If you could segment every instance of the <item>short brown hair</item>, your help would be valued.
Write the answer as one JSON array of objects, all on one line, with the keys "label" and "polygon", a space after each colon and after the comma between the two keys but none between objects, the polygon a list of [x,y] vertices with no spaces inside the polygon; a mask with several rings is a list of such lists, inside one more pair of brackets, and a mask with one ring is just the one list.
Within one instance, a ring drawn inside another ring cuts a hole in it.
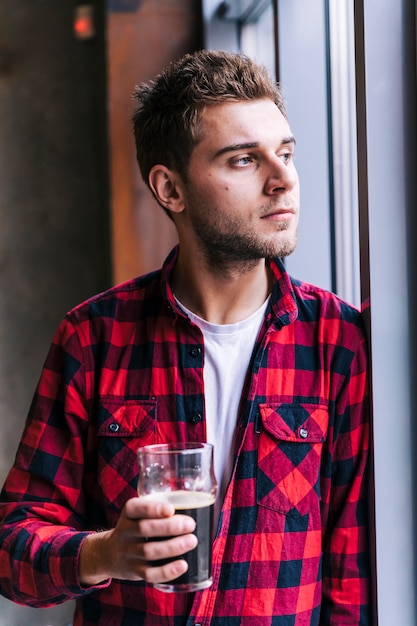
[{"label": "short brown hair", "polygon": [[137,86],[133,96],[139,103],[132,119],[136,146],[137,158],[143,179],[148,184],[149,171],[156,164],[162,164],[177,171],[185,181],[187,177],[187,169],[192,151],[201,138],[201,113],[205,107],[231,101],[244,101],[268,98],[273,101],[285,117],[287,117],[284,103],[279,87],[270,77],[265,67],[257,64],[247,56],[239,53],[202,50],[192,54],[187,54],[177,61],[171,63],[154,80]]}]

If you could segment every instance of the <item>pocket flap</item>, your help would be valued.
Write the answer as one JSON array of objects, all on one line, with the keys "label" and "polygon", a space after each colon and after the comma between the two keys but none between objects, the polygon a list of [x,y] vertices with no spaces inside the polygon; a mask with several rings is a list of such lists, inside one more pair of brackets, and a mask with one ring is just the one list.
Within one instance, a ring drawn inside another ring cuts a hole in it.
[{"label": "pocket flap", "polygon": [[259,409],[263,425],[265,429],[278,440],[284,441],[303,442],[323,442],[326,436],[328,424],[328,407],[324,405],[310,404],[283,404],[275,406],[264,404],[259,404]]},{"label": "pocket flap", "polygon": [[108,398],[100,398],[99,418],[100,422],[97,431],[99,436],[126,437],[141,437],[147,432],[154,432],[156,416],[156,401],[136,400],[128,400]]}]

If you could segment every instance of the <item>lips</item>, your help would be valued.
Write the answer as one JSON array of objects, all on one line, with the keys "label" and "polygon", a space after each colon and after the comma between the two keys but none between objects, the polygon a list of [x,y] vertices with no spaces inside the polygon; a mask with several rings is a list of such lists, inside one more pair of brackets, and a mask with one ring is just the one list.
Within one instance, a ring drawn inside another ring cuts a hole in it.
[{"label": "lips", "polygon": [[269,212],[262,216],[262,219],[281,220],[291,219],[295,214],[295,210],[291,208],[279,208]]}]

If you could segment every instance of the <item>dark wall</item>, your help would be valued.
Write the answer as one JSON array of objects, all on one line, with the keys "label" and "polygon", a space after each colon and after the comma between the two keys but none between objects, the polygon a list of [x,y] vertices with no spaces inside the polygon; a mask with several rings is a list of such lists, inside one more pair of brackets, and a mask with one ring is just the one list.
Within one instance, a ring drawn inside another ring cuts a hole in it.
[{"label": "dark wall", "polygon": [[[137,188],[139,184],[130,125],[131,94],[136,83],[153,75],[169,60],[202,44],[200,0],[0,0],[0,485],[12,463],[35,386],[53,334],[66,311],[86,298],[106,288],[118,279],[125,260],[136,274],[144,263],[151,263],[146,245],[149,240],[157,247],[168,239],[148,210],[149,200]],[[49,609],[29,609],[0,598],[0,626],[67,626],[72,622],[73,602]],[[75,38],[73,30],[74,9],[80,4],[91,5],[94,10],[97,37],[83,43]],[[133,219],[143,237],[130,240]]]},{"label": "dark wall", "polygon": [[[98,36],[89,42],[76,41],[73,34],[74,0],[2,0],[0,4],[0,429],[0,483],[12,462],[31,397],[52,335],[65,312],[80,301],[110,285],[109,259],[106,118],[106,64],[104,46],[104,1],[95,4]],[[71,622],[72,606],[37,611],[20,608],[5,600],[0,601],[0,626],[23,626],[41,624],[59,626]]]},{"label": "dark wall", "polygon": [[22,422],[22,414],[27,402],[26,385],[32,388],[52,332],[66,311],[81,300],[110,284],[109,268],[106,127],[105,60],[102,34],[95,40],[81,43],[74,38],[72,28],[74,2],[70,0],[2,0],[0,7],[0,334],[0,413],[2,432],[9,429],[12,435]]}]

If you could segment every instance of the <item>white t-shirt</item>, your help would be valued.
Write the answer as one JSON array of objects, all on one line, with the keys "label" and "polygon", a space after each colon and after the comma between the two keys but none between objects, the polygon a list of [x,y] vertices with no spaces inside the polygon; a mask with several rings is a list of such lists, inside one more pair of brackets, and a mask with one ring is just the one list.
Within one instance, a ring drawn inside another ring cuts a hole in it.
[{"label": "white t-shirt", "polygon": [[234,457],[232,446],[236,428],[236,424],[243,386],[256,339],[261,326],[268,303],[268,299],[258,310],[248,318],[238,323],[220,325],[210,323],[196,315],[179,302],[180,306],[194,323],[201,329],[204,337],[204,352],[205,356],[203,373],[207,432],[207,442],[214,444],[214,469],[218,485],[217,509],[220,509],[232,470]]}]

